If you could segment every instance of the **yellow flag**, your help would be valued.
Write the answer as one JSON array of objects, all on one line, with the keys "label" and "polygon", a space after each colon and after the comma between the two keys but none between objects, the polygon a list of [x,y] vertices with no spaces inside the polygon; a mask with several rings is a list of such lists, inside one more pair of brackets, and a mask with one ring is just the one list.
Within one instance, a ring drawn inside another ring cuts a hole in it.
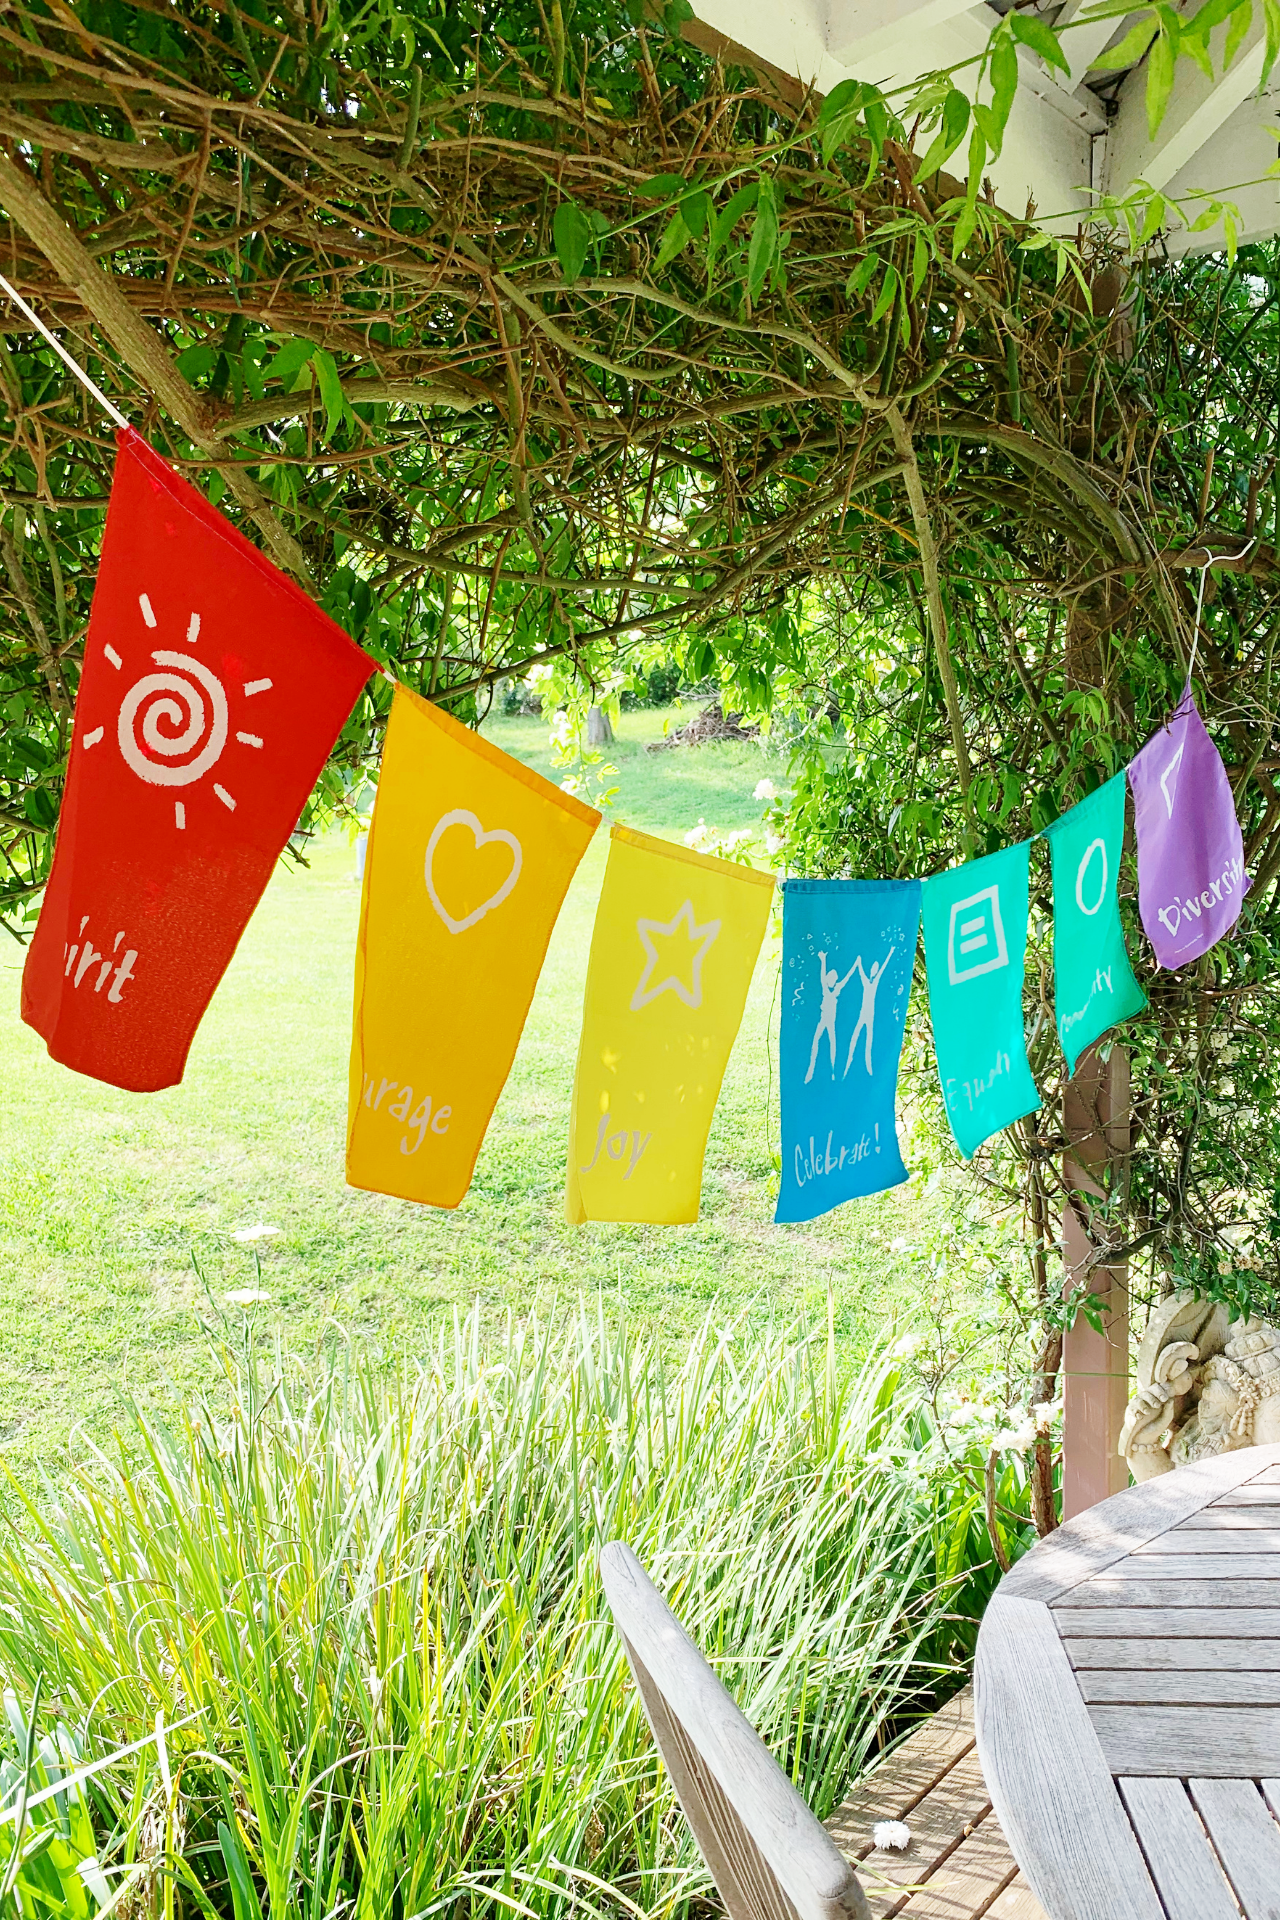
[{"label": "yellow flag", "polygon": [[590,1220],[671,1223],[695,1221],[698,1216],[703,1158],[713,1112],[767,922],[774,880],[766,874],[615,825],[593,936],[571,1118],[566,1212],[572,1224]]},{"label": "yellow flag", "polygon": [[346,1174],[351,1185],[442,1207],[457,1207],[467,1190],[492,1111],[506,1081],[564,894],[601,816],[414,694],[400,687],[394,696],[366,860],[356,966]]}]

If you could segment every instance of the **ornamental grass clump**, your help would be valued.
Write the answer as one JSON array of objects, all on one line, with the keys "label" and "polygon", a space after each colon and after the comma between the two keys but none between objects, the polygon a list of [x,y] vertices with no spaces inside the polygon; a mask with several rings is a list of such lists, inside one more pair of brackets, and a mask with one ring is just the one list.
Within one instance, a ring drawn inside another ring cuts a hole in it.
[{"label": "ornamental grass clump", "polygon": [[[391,1384],[348,1362],[309,1382],[290,1366],[262,1367],[249,1344],[227,1364],[234,1390],[230,1414],[202,1405],[171,1433],[139,1411],[114,1460],[91,1448],[68,1484],[22,1500],[0,1543],[0,1680],[71,1736],[86,1761],[146,1741],[86,1784],[97,1838],[92,1884],[126,1890],[116,1912],[265,1920],[498,1913],[680,1914],[710,1887],[652,1747],[600,1589],[597,1550],[611,1536],[630,1542],[820,1817],[831,1812],[888,1722],[928,1691],[947,1637],[947,1596],[935,1583],[930,1487],[919,1469],[919,1422],[894,1370],[878,1363],[841,1378],[828,1340],[801,1333],[746,1342],[706,1324],[678,1366],[587,1314],[486,1337],[474,1312],[412,1377]],[[0,1827],[0,1872],[13,1844],[13,1823]]]}]

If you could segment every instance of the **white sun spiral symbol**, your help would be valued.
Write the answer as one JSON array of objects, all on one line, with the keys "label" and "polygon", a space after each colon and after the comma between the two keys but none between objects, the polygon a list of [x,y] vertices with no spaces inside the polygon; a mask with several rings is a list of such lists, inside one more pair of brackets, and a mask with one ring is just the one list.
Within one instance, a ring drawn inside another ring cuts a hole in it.
[{"label": "white sun spiral symbol", "polygon": [[[150,786],[181,788],[199,781],[217,765],[227,747],[230,722],[226,690],[215,674],[190,652],[159,649],[149,655],[157,670],[143,675],[125,693],[117,717],[116,738],[125,764]],[[137,599],[146,626],[153,629],[159,624],[148,595],[141,592]],[[263,678],[243,683],[243,693],[248,698],[271,690],[272,680]],[[201,616],[191,613],[186,634],[188,648],[200,641]],[[255,734],[238,730],[233,737],[242,746],[261,750],[264,740]],[[237,802],[227,788],[215,781],[212,792],[227,809],[234,811]],[[83,734],[81,744],[86,751],[102,740],[107,729],[99,725]],[[122,673],[125,663],[113,645],[104,645],[103,655],[113,669]],[[185,802],[174,800],[175,826],[186,828]]]},{"label": "white sun spiral symbol", "polygon": [[[140,778],[154,785],[185,786],[201,778],[221,757],[228,737],[228,704],[221,682],[199,661],[183,653],[160,650],[151,655],[158,667],[172,669],[144,676],[127,692],[121,706],[117,726],[118,743],[125,761]],[[161,759],[150,759],[144,749]]]}]

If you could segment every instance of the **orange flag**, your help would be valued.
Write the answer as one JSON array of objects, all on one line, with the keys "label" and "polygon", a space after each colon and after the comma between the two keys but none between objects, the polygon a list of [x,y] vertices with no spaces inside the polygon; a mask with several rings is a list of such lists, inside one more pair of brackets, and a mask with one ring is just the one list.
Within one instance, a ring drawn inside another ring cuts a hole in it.
[{"label": "orange flag", "polygon": [[601,816],[405,688],[397,688],[389,721],[365,868],[356,968],[346,1173],[350,1185],[442,1207],[457,1207],[467,1190],[488,1124],[509,1072],[565,892]]}]

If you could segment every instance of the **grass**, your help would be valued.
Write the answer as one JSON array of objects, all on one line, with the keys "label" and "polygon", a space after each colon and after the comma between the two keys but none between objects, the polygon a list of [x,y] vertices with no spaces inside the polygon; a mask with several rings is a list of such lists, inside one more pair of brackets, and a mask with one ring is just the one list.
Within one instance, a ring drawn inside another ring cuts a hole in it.
[{"label": "grass", "polygon": [[[820,1313],[832,1285],[842,1346],[863,1353],[900,1306],[909,1283],[891,1243],[912,1236],[921,1203],[909,1189],[854,1205],[809,1227],[774,1227],[770,1142],[777,1115],[767,1028],[777,969],[777,940],[767,939],[709,1143],[700,1222],[684,1228],[566,1227],[561,1203],[568,1108],[590,931],[607,846],[603,830],[587,855],[558,926],[519,1054],[464,1205],[452,1215],[346,1189],[342,1168],[353,946],[359,901],[351,846],[336,836],[316,848],[308,870],[279,869],[198,1034],[184,1084],[161,1094],[131,1097],[60,1068],[18,1018],[20,950],[0,951],[0,1449],[16,1469],[58,1454],[76,1422],[101,1438],[122,1418],[131,1393],[158,1407],[175,1406],[207,1378],[208,1357],[196,1315],[240,1288],[262,1288],[259,1327],[301,1352],[349,1338],[384,1356],[420,1352],[443,1313],[479,1297],[490,1317],[605,1291],[639,1323],[678,1341],[717,1301],[726,1314]],[[627,712],[611,760],[619,769],[616,818],[676,839],[702,819],[724,831],[760,823],[753,788],[765,773],[781,783],[786,768],[755,745],[728,744],[650,755],[643,750],[673,713]],[[550,772],[542,722],[515,718],[491,722],[490,736],[521,758]],[[260,1221],[280,1228],[257,1262],[230,1234]]]},{"label": "grass", "polygon": [[[242,1347],[230,1418],[206,1407],[172,1429],[138,1420],[125,1448],[129,1466],[92,1454],[61,1493],[0,1532],[0,1659],[14,1735],[0,1738],[0,1778],[13,1783],[25,1745],[33,1786],[106,1753],[146,1741],[77,1795],[44,1801],[23,1833],[22,1920],[41,1915],[40,1882],[71,1881],[91,1814],[97,1858],[79,1883],[128,1891],[132,1913],[212,1920],[374,1920],[374,1916],[685,1916],[709,1884],[645,1729],[599,1586],[598,1549],[610,1537],[629,1541],[820,1818],[834,1810],[884,1725],[952,1667],[954,1626],[934,1575],[956,1529],[921,1468],[922,1414],[882,1362],[840,1371],[825,1331],[730,1344],[706,1325],[671,1368],[651,1343],[578,1312],[485,1335],[478,1311],[399,1382],[339,1364],[309,1386],[296,1366],[274,1376]],[[19,1708],[46,1692],[37,1771]],[[19,1865],[0,1829],[0,1879]]]}]

